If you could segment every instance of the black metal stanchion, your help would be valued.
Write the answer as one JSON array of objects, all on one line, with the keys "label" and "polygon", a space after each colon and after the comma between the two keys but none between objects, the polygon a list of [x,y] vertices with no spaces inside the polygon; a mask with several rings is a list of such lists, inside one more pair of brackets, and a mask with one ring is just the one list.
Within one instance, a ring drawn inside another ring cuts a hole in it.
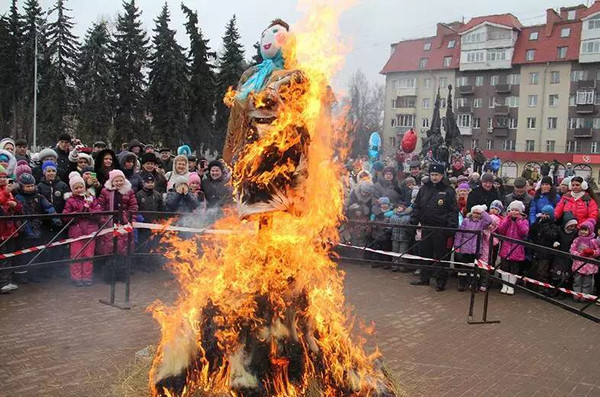
[{"label": "black metal stanchion", "polygon": [[[468,319],[468,324],[489,324],[500,323],[500,320],[492,320],[488,321],[487,316],[489,299],[489,295],[491,287],[491,283],[492,277],[488,275],[485,285],[486,289],[484,296],[484,300],[482,317],[482,321],[473,321],[474,314],[474,310],[475,298],[476,291],[472,288],[470,303]],[[490,265],[493,259],[493,235],[491,234],[488,241],[489,247],[487,260]],[[475,270],[479,277],[484,271],[486,272],[489,270],[482,270],[475,262]],[[492,271],[495,271],[495,267],[491,265],[494,268]]]},{"label": "black metal stanchion", "polygon": [[[105,299],[100,299],[99,302],[105,304],[125,310],[130,309],[128,285],[127,284],[129,280],[129,269],[127,265],[124,266],[126,273],[125,277],[126,283],[126,293],[125,302],[121,304],[115,302],[116,293],[117,270],[122,260],[126,262],[126,258],[119,252],[118,247],[119,233],[115,232],[113,236],[113,254],[111,262],[110,289],[110,297],[108,301]],[[118,226],[123,218],[123,214],[122,210],[119,210],[116,222],[112,222]]]}]

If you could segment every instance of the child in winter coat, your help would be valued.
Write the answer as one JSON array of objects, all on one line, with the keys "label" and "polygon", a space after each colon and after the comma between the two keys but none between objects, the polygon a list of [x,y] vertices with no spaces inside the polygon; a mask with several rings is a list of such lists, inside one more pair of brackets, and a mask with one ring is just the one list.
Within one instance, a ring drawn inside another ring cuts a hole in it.
[{"label": "child in winter coat", "polygon": [[[156,190],[156,182],[153,173],[143,173],[143,189],[136,193],[136,197],[140,211],[161,212],[165,212],[165,207],[162,194]],[[138,237],[137,252],[150,253],[157,245],[159,240],[158,236],[152,235],[150,229],[138,228]],[[160,216],[151,214],[142,214],[145,222],[154,222],[160,218]],[[154,266],[151,265],[156,261],[152,260],[148,262],[144,260],[141,264],[143,270],[148,271],[153,270]]]},{"label": "child in winter coat", "polygon": [[[15,199],[13,195],[8,189],[8,174],[4,168],[0,165],[0,216],[9,216],[21,214],[22,209],[20,203]],[[9,220],[2,220],[0,223],[0,253],[14,252],[18,235],[16,222]],[[8,293],[19,288],[12,282],[10,269],[3,271],[2,268],[10,267],[12,262],[10,259],[0,260],[0,293]]]},{"label": "child in winter coat", "polygon": [[[502,241],[499,254],[501,258],[502,280],[511,284],[503,283],[503,287],[500,293],[505,293],[510,295],[514,294],[514,288],[512,287],[516,282],[517,278],[516,276],[519,272],[525,260],[525,250],[523,245],[510,241]],[[501,222],[497,230],[498,234],[519,240],[525,240],[529,231],[529,224],[525,212],[525,205],[520,201],[515,200],[510,203],[508,207],[508,215]]]},{"label": "child in winter coat", "polygon": [[[23,215],[55,214],[56,210],[52,205],[44,196],[37,192],[35,179],[30,173],[22,173],[19,179],[19,189],[15,198],[21,204]],[[21,229],[20,248],[29,248],[33,246],[42,245],[46,243],[43,238],[44,231],[44,226],[40,218],[28,219],[27,224]],[[39,282],[42,275],[49,274],[38,266],[32,266],[30,271],[22,270],[16,271],[15,274],[19,274],[22,281],[28,280],[32,282]],[[19,265],[26,265],[38,253],[29,253],[19,256]],[[58,218],[52,218],[50,222],[57,228],[61,227],[63,222]]]},{"label": "child in winter coat", "polygon": [[483,231],[482,241],[479,258],[493,266],[495,265],[498,253],[499,241],[497,238],[493,238],[492,255],[490,259],[490,240],[491,234],[495,232],[503,219],[504,206],[501,200],[495,200],[490,204],[489,214],[492,221],[490,225]]},{"label": "child in winter coat", "polygon": [[[596,240],[594,232],[595,222],[591,220],[585,220],[579,227],[578,237],[573,242],[570,251],[573,254],[584,257],[597,259],[600,255],[600,243]],[[573,284],[573,291],[588,294],[593,294],[594,282],[594,276],[598,271],[598,265],[579,260],[573,260],[572,269],[574,281]],[[575,302],[584,300],[574,297]]]},{"label": "child in winter coat", "polygon": [[206,204],[205,195],[201,188],[201,178],[197,172],[192,172],[189,176],[188,182],[191,194],[196,198],[199,203],[199,206],[196,212],[206,213]]},{"label": "child in winter coat", "polygon": [[377,200],[377,204],[372,207],[370,219],[372,221],[384,222],[389,221],[394,214],[394,210],[388,197],[381,197]]},{"label": "child in winter coat", "polygon": [[[454,243],[455,251],[460,254],[457,258],[460,262],[465,263],[473,264],[478,257],[477,245],[478,234],[464,233],[459,232],[455,234]],[[484,231],[492,223],[492,219],[486,211],[487,205],[476,205],[471,208],[471,211],[463,221],[460,226],[460,230]],[[458,290],[462,292],[466,290],[467,286],[467,273],[458,272]]]},{"label": "child in winter coat", "polygon": [[180,176],[175,176],[173,179],[173,190],[168,192],[166,198],[166,207],[168,212],[192,213],[199,207],[199,203],[195,195],[190,192],[187,178]]},{"label": "child in winter coat", "polygon": [[[553,248],[555,242],[558,242],[559,238],[560,228],[556,225],[554,217],[554,208],[551,204],[547,204],[542,208],[535,221],[530,228],[530,237],[532,242],[538,245],[549,248]],[[549,282],[550,278],[550,265],[555,255],[547,251],[539,250],[535,250],[534,254],[537,280],[544,282]],[[547,295],[548,290],[542,287],[540,291]]]},{"label": "child in winter coat", "polygon": [[[109,177],[104,186],[100,194],[98,201],[102,211],[118,211],[123,215],[120,219],[117,214],[106,227],[112,227],[114,222],[124,225],[129,223],[131,213],[138,211],[138,205],[136,197],[130,183],[121,170],[113,170],[109,172]],[[102,236],[99,246],[97,244],[97,250],[100,255],[107,255],[113,253],[113,237],[111,233]],[[127,234],[120,234],[117,239],[117,251],[121,254],[126,254],[128,238]]]},{"label": "child in winter coat", "polygon": [[[570,285],[572,260],[569,256],[556,255],[551,263],[550,274],[552,286],[553,285],[558,288],[568,288]],[[559,236],[558,241],[553,244],[554,248],[564,252],[570,252],[571,245],[577,236],[577,221],[571,212],[566,212],[563,216],[563,221],[562,226],[559,231]],[[556,289],[551,291],[550,296],[560,299],[563,299],[568,295]]]},{"label": "child in winter coat", "polygon": [[[74,213],[87,213],[91,214],[102,211],[95,197],[86,190],[86,185],[84,180],[76,171],[69,173],[69,185],[72,193],[67,193],[66,197],[66,201],[63,213],[67,214]],[[70,239],[92,234],[98,231],[98,217],[91,216],[89,217],[79,217],[75,218],[69,227],[68,234]],[[92,286],[92,280],[93,264],[91,260],[84,262],[78,262],[70,264],[70,274],[71,280],[75,286]],[[95,248],[95,240],[84,239],[70,243],[70,259],[89,258],[94,256]],[[65,218],[65,222],[69,222],[69,218]]]}]

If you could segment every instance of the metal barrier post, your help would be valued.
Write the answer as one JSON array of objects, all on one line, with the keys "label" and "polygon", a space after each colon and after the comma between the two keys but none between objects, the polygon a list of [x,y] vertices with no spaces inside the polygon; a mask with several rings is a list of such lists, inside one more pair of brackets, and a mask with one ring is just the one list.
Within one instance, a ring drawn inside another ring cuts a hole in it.
[{"label": "metal barrier post", "polygon": [[[484,296],[484,301],[482,317],[482,321],[475,321],[473,320],[475,297],[475,291],[472,291],[468,319],[468,324],[489,324],[500,323],[500,320],[494,320],[488,321],[487,318],[488,307],[492,276],[488,275],[486,282],[486,290]],[[487,262],[491,265],[493,258],[493,249],[494,251],[493,238],[494,240],[493,234],[490,234],[489,240],[488,242],[489,246]],[[475,265],[476,270],[481,274],[482,271],[488,272],[487,268],[482,270],[476,263]]]},{"label": "metal barrier post", "polygon": [[[120,264],[120,260],[125,260],[124,256],[118,252],[118,246],[119,234],[115,233],[113,236],[113,254],[111,262],[111,269],[110,292],[110,301],[103,299],[98,300],[102,303],[125,310],[130,309],[131,307],[130,302],[129,304],[127,295],[125,302],[122,304],[115,303],[117,270]],[[120,209],[117,215],[117,219],[113,221],[114,225],[119,225],[123,218],[123,211]],[[129,270],[127,266],[125,266],[126,275],[125,277],[127,282],[129,276],[128,271]]]}]

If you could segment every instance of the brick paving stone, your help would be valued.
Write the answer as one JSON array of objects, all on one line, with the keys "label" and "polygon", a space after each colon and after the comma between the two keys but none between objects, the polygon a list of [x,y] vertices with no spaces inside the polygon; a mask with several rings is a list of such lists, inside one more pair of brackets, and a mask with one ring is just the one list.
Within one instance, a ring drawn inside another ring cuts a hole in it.
[{"label": "brick paving stone", "polygon": [[[340,266],[346,273],[347,301],[365,323],[376,322],[376,332],[369,346],[377,343],[390,367],[396,374],[410,396],[533,396],[600,396],[600,364],[597,359],[600,352],[600,335],[597,324],[518,291],[514,296],[503,296],[495,290],[490,293],[490,319],[501,319],[501,324],[475,325],[466,324],[470,294],[457,292],[452,278],[445,293],[438,293],[431,287],[409,286],[412,276],[351,263]],[[42,284],[28,285],[9,295],[0,296],[0,347],[3,357],[0,367],[1,394],[19,396],[104,396],[137,351],[157,342],[159,335],[158,327],[145,308],[157,298],[169,304],[176,296],[176,285],[165,271],[150,274],[140,273],[132,276],[132,309],[124,311],[98,303],[98,299],[108,297],[108,287],[100,283],[89,288],[74,288],[65,279],[54,279]],[[477,296],[476,317],[481,313],[482,297]],[[123,285],[118,284],[118,299],[123,293]],[[600,308],[592,307],[596,314],[600,314]]]}]

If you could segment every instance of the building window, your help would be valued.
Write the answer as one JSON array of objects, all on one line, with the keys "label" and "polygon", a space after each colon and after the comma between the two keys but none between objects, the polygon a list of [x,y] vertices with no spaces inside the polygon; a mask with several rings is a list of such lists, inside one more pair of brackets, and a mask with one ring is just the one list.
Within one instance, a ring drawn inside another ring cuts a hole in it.
[{"label": "building window", "polygon": [[591,145],[591,153],[592,153],[596,154],[600,152],[600,146],[598,142],[592,142]]},{"label": "building window", "polygon": [[600,18],[595,18],[588,21],[588,30],[600,29]]},{"label": "building window", "polygon": [[526,61],[533,61],[535,56],[535,49],[530,49],[526,51]]},{"label": "building window", "polygon": [[588,71],[584,70],[575,70],[571,72],[571,81],[583,81],[588,79]]},{"label": "building window", "polygon": [[549,130],[553,130],[557,128],[557,117],[548,117],[548,128]]},{"label": "building window", "polygon": [[520,85],[520,74],[509,74],[507,77],[507,84],[516,85]]},{"label": "building window", "polygon": [[570,20],[575,20],[576,16],[576,10],[569,10],[567,14],[567,19]]},{"label": "building window", "polygon": [[569,106],[576,106],[576,96],[574,95],[570,95],[569,98]]},{"label": "building window", "polygon": [[577,153],[581,152],[582,141],[578,141],[568,140],[567,143],[566,151],[569,153]]},{"label": "building window", "polygon": [[557,58],[560,59],[565,59],[567,55],[567,53],[568,47],[557,47]]},{"label": "building window", "polygon": [[399,115],[397,116],[398,120],[398,126],[401,127],[414,127],[415,117],[414,115]]},{"label": "building window", "polygon": [[539,83],[539,73],[537,72],[530,72],[529,75],[529,84],[532,85],[538,85]]},{"label": "building window", "polygon": [[430,98],[423,98],[422,103],[422,107],[425,109],[429,109],[430,107]]},{"label": "building window", "polygon": [[515,96],[505,97],[505,106],[512,107],[510,108],[515,108],[519,106],[519,97]]},{"label": "building window", "polygon": [[461,96],[460,98],[456,98],[456,108],[463,107],[467,106],[467,98],[462,98]]},{"label": "building window", "polygon": [[483,86],[484,82],[484,77],[482,76],[476,76],[475,79],[475,86]]},{"label": "building window", "polygon": [[594,104],[595,102],[595,92],[592,90],[580,90],[582,91],[577,91],[576,104],[579,105],[585,105]]},{"label": "building window", "polygon": [[596,129],[600,129],[600,118],[594,118],[593,121],[593,128]]},{"label": "building window", "polygon": [[495,97],[489,97],[488,102],[488,107],[490,108],[494,108],[496,105],[497,104],[496,99]]},{"label": "building window", "polygon": [[425,128],[429,128],[429,119],[427,118],[423,118],[422,121],[422,127]]},{"label": "building window", "polygon": [[493,142],[495,142],[491,139],[488,139],[486,142],[487,151],[488,150],[493,150]]},{"label": "building window", "polygon": [[396,107],[399,108],[415,108],[416,106],[416,97],[412,96],[403,96],[401,97],[397,97],[396,102]]},{"label": "building window", "polygon": [[482,106],[482,98],[474,98],[473,103],[473,107],[476,108],[481,108]]},{"label": "building window", "polygon": [[439,80],[439,87],[443,89],[447,88],[448,82],[447,78],[445,77],[440,77]]},{"label": "building window", "polygon": [[503,141],[502,150],[507,151],[514,151],[515,149],[515,141],[513,140],[505,140]]},{"label": "building window", "polygon": [[477,139],[473,139],[472,141],[471,139],[471,148],[472,150],[478,147],[478,141]]},{"label": "building window", "polygon": [[465,43],[476,43],[485,41],[485,33],[477,32],[479,33],[472,33],[464,36],[463,39]]},{"label": "building window", "polygon": [[600,51],[600,41],[596,40],[592,41],[586,41],[581,44],[582,48],[582,53],[586,54],[590,54],[599,53]]},{"label": "building window", "polygon": [[530,129],[535,129],[536,127],[536,118],[534,117],[528,117],[527,120],[527,128]]},{"label": "building window", "polygon": [[391,120],[391,127],[395,127],[396,125],[396,119],[394,118],[392,119]]},{"label": "building window", "polygon": [[403,89],[404,88],[414,88],[416,85],[416,79],[414,78],[404,78],[397,80],[398,83],[397,88]]},{"label": "building window", "polygon": [[531,107],[536,107],[538,102],[538,96],[536,95],[529,95],[528,98],[528,106]]},{"label": "building window", "polygon": [[488,131],[490,131],[491,133],[493,126],[493,120],[492,118],[488,118],[487,121],[487,125]]},{"label": "building window", "polygon": [[431,88],[431,78],[426,78],[423,80],[424,88],[428,89]]},{"label": "building window", "polygon": [[424,44],[424,49],[425,51],[429,51],[431,48],[431,44],[432,43],[428,42]]},{"label": "building window", "polygon": [[479,63],[484,61],[484,52],[482,51],[471,51],[467,53],[466,58],[466,62],[469,63]]},{"label": "building window", "polygon": [[458,127],[471,127],[471,115],[469,114],[459,114],[457,119],[457,123]]},{"label": "building window", "polygon": [[517,129],[518,123],[518,119],[516,118],[509,118],[508,121],[508,125],[509,129]]},{"label": "building window", "polygon": [[558,94],[553,94],[549,95],[549,100],[548,102],[550,107],[556,107],[558,106],[558,102],[559,96]]},{"label": "building window", "polygon": [[486,57],[487,61],[489,62],[506,60],[506,51],[504,50],[488,50]]},{"label": "building window", "polygon": [[508,128],[508,123],[509,123],[508,119],[509,118],[504,116],[500,116],[496,118],[496,128]]},{"label": "building window", "polygon": [[447,48],[451,48],[450,49],[455,47],[455,45],[456,41],[454,40],[449,40]]},{"label": "building window", "polygon": [[428,59],[429,58],[421,58],[419,62],[419,69],[425,69],[427,67]]},{"label": "building window", "polygon": [[560,72],[558,71],[551,71],[550,76],[550,83],[552,84],[556,84],[560,83]]},{"label": "building window", "polygon": [[481,127],[481,119],[479,118],[473,118],[473,128],[478,129],[482,128]]},{"label": "building window", "polygon": [[554,152],[555,150],[555,140],[547,140],[546,143],[546,151],[549,152]]},{"label": "building window", "polygon": [[530,152],[536,151],[535,150],[535,140],[526,140],[525,145],[525,151]]},{"label": "building window", "polygon": [[534,41],[539,39],[538,38],[539,33],[537,31],[535,32],[531,32],[529,38],[530,41]]},{"label": "building window", "polygon": [[456,83],[458,87],[465,86],[466,86],[469,84],[469,80],[467,76],[462,76],[457,78]]},{"label": "building window", "polygon": [[491,86],[495,86],[499,84],[499,76],[497,75],[492,75],[490,79],[490,84]]},{"label": "building window", "polygon": [[565,38],[570,36],[570,31],[572,30],[568,27],[564,28],[562,28],[561,31],[560,37]]},{"label": "building window", "polygon": [[452,56],[447,56],[449,57],[444,57],[443,62],[443,67],[450,67],[451,65],[452,60]]}]

